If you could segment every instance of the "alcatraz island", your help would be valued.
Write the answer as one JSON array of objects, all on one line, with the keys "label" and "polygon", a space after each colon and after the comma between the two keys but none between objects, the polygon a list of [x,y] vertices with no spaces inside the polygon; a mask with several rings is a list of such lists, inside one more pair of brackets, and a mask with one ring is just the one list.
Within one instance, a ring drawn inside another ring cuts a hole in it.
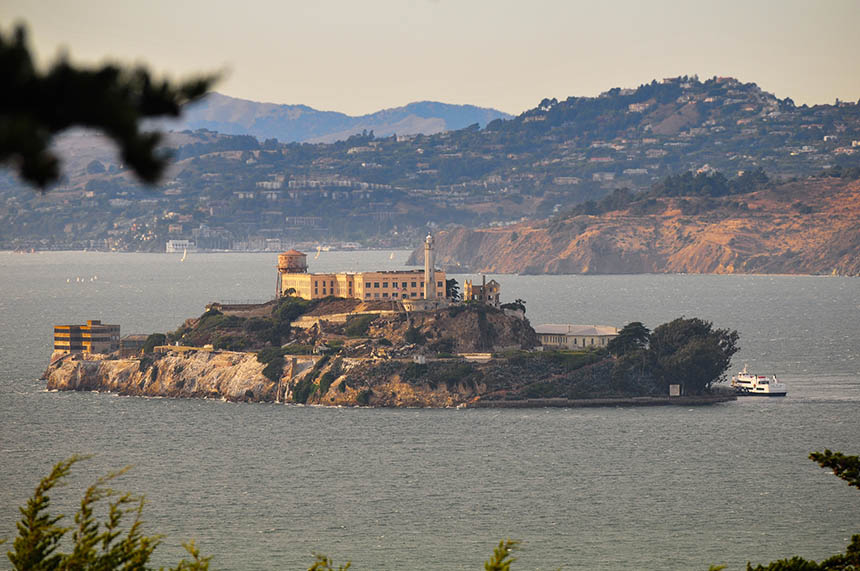
[{"label": "alcatraz island", "polygon": [[411,407],[504,407],[705,404],[734,400],[734,394],[714,385],[722,380],[737,346],[737,332],[717,329],[705,320],[679,318],[650,330],[636,321],[621,328],[564,324],[530,325],[523,299],[501,304],[501,286],[496,280],[465,281],[461,295],[458,284],[435,266],[433,237],[428,235],[424,244],[424,269],[343,273],[309,273],[306,254],[292,249],[278,256],[277,296],[262,304],[210,303],[201,317],[189,319],[173,332],[120,337],[120,327],[93,320],[84,325],[55,325],[54,350],[44,376],[49,390],[108,391],[126,395],[224,399],[230,401],[293,403],[338,406]]}]

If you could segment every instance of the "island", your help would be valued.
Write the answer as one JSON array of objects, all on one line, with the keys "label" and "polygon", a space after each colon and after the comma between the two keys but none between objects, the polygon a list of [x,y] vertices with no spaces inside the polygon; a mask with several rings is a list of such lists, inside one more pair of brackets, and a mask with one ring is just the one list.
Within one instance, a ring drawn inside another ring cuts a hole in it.
[{"label": "island", "polygon": [[526,317],[524,300],[502,304],[498,282],[465,283],[462,296],[458,284],[434,268],[432,236],[425,241],[425,270],[323,274],[308,273],[305,254],[292,250],[278,256],[278,297],[264,304],[209,304],[201,317],[189,319],[171,333],[155,333],[118,346],[119,327],[92,321],[85,326],[56,326],[54,353],[44,376],[48,390],[97,390],[129,395],[221,399],[232,401],[289,403],[338,406],[411,407],[491,407],[704,404],[735,399],[731,391],[717,389],[737,347],[737,332],[715,328],[707,320],[680,318],[651,330],[638,322],[631,323],[596,343],[577,342],[572,348],[550,341],[564,336],[539,336]]}]

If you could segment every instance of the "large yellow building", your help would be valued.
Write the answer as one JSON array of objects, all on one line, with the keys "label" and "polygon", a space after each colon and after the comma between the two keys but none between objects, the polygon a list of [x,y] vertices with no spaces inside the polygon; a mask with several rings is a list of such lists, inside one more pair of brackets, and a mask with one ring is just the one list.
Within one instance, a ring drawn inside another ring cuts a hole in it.
[{"label": "large yellow building", "polygon": [[384,271],[345,273],[308,273],[307,255],[294,249],[278,255],[278,292],[279,296],[292,295],[306,299],[316,299],[331,296],[364,300],[439,299],[446,298],[446,273],[433,268],[433,246],[432,237],[428,236],[425,246],[425,270]]}]

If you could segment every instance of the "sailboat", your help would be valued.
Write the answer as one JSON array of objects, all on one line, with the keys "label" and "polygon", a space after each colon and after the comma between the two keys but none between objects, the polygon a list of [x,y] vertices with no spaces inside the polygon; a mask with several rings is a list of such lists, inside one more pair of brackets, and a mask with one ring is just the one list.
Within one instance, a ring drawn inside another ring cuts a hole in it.
[{"label": "sailboat", "polygon": [[187,256],[187,248],[188,247],[184,248],[182,259],[181,257],[180,262],[184,262],[186,260]]},{"label": "sailboat", "polygon": [[322,250],[322,246],[318,244],[318,248],[315,257],[314,255],[314,259],[318,259]]}]

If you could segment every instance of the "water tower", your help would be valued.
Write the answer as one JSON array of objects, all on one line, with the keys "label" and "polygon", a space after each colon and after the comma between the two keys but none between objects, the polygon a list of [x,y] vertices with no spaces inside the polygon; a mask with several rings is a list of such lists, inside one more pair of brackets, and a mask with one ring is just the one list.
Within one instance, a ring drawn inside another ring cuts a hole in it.
[{"label": "water tower", "polygon": [[276,297],[282,296],[282,278],[283,274],[307,273],[307,255],[294,249],[290,250],[279,254],[278,259],[278,275]]}]

